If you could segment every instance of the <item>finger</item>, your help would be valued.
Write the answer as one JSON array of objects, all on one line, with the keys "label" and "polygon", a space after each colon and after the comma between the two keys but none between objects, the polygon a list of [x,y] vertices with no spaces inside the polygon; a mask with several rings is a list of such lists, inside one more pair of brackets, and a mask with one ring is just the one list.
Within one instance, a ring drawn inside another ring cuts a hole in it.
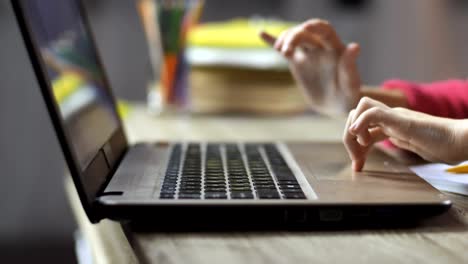
[{"label": "finger", "polygon": [[356,110],[357,109],[352,109],[349,113],[345,124],[345,130],[344,128],[343,138],[347,133],[348,132],[350,125],[351,127],[352,121],[353,120]]},{"label": "finger", "polygon": [[358,103],[360,98],[361,80],[359,72],[356,61],[360,50],[359,45],[353,43],[348,45],[345,51],[342,56],[338,59],[337,70],[337,83],[340,90],[344,95],[346,99],[344,107],[347,109],[355,108]]},{"label": "finger", "polygon": [[279,36],[278,36],[274,45],[274,47],[278,52],[282,52],[281,51],[283,44],[285,36],[287,35],[290,30],[286,30],[282,32],[281,32]]},{"label": "finger", "polygon": [[369,130],[370,131],[371,139],[367,146],[369,146],[386,139],[389,137],[386,135],[381,127],[376,127]]},{"label": "finger", "polygon": [[362,171],[363,168],[365,164],[365,159],[360,159],[362,160],[356,160],[352,161],[352,167],[353,171],[359,172]]},{"label": "finger", "polygon": [[[350,128],[350,133],[356,135],[364,133],[369,127],[373,127],[377,125],[387,130],[392,130],[397,122],[395,116],[391,114],[389,114],[383,109],[379,107],[371,107],[363,112],[353,123]],[[391,136],[393,135],[388,135]]]},{"label": "finger", "polygon": [[345,48],[344,45],[331,25],[326,21],[317,19],[313,19],[304,23],[304,28],[308,31],[318,35],[321,40],[324,47],[328,50],[333,50],[341,54]]},{"label": "finger", "polygon": [[[345,50],[339,60],[338,65],[339,83],[341,87],[345,87],[351,89],[356,89],[356,90],[360,89],[360,85],[361,81],[357,66],[357,62],[356,62],[360,52],[360,47],[357,43],[348,44]],[[349,90],[351,91],[346,91],[348,95],[357,94],[353,90]]]},{"label": "finger", "polygon": [[364,136],[360,134],[356,135],[358,143],[362,146],[364,147],[368,147],[374,144],[387,138],[389,137],[383,132],[383,131],[381,127],[373,127],[375,128],[371,128],[364,132],[366,135]]},{"label": "finger", "polygon": [[356,60],[360,53],[360,45],[356,43],[351,43],[346,46],[346,48],[343,54],[344,62],[349,65],[350,64],[354,64]]},{"label": "finger", "polygon": [[261,31],[259,34],[260,38],[266,43],[271,46],[275,46],[274,45],[276,41],[276,37],[275,37],[272,35],[264,31]]},{"label": "finger", "polygon": [[371,136],[369,132],[369,130],[363,130],[362,132],[356,135],[356,139],[359,144],[364,147],[368,145],[369,144],[371,140]]},{"label": "finger", "polygon": [[366,147],[362,147],[357,141],[355,136],[349,133],[349,127],[354,117],[356,111],[352,110],[349,115],[346,124],[343,136],[343,142],[350,158],[352,161],[352,166],[354,171],[359,171],[363,168],[365,161],[365,156],[367,151]]},{"label": "finger", "polygon": [[284,56],[288,57],[292,56],[295,49],[299,46],[306,48],[312,47],[316,47],[323,48],[321,43],[315,35],[307,31],[305,31],[303,27],[297,27],[290,32],[285,38],[281,52],[282,52]]},{"label": "finger", "polygon": [[384,108],[382,109],[389,108],[382,103],[367,97],[362,97],[364,98],[361,98],[356,108],[356,112],[352,121],[353,124],[351,126],[351,133],[354,133],[353,129],[353,125],[357,122],[356,121],[363,113],[372,108],[378,107],[379,108]]},{"label": "finger", "polygon": [[356,43],[351,43],[346,46],[346,47],[339,61],[339,67],[340,67],[347,72],[356,68],[356,62],[358,57],[360,53],[360,45]]},{"label": "finger", "polygon": [[358,153],[352,163],[352,169],[355,171],[362,171],[363,168],[365,164],[367,158],[367,154],[371,146],[377,142],[381,141],[387,138],[388,138],[385,134],[381,128],[378,127],[376,128],[369,129],[370,139],[368,143],[367,141],[365,145],[361,145],[360,153]]},{"label": "finger", "polygon": [[414,124],[414,120],[404,115],[402,115],[394,108],[389,108],[382,104],[385,108],[379,106],[371,108],[367,110],[358,117],[355,122],[351,125],[350,130],[352,134],[356,135],[369,128],[378,126],[381,127],[384,132],[388,137],[395,138],[411,143],[415,134]]}]

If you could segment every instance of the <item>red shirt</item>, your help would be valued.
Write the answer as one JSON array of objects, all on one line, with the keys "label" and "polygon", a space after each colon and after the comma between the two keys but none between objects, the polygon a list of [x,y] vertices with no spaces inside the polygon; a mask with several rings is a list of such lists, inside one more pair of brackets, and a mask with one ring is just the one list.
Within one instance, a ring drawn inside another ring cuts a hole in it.
[{"label": "red shirt", "polygon": [[451,80],[428,83],[417,83],[400,80],[388,80],[382,84],[383,89],[397,89],[403,92],[406,96],[408,103],[410,109],[436,116],[458,119],[463,119],[468,118],[468,81],[464,80]]}]

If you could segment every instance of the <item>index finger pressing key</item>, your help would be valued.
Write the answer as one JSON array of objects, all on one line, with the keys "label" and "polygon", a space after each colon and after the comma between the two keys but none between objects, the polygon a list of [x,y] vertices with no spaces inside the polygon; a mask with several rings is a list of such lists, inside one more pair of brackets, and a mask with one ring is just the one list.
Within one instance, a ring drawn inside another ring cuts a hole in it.
[{"label": "index finger pressing key", "polygon": [[349,115],[346,124],[344,131],[343,138],[343,142],[345,147],[352,162],[352,166],[354,171],[360,171],[364,165],[365,157],[366,147],[361,146],[357,141],[357,137],[349,132],[349,128],[352,123],[356,110],[352,110]]}]

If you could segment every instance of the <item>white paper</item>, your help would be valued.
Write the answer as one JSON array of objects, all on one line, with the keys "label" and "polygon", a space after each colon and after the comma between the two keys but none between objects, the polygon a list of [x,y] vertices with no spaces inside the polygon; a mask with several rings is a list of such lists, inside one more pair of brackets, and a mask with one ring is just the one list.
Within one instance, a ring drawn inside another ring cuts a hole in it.
[{"label": "white paper", "polygon": [[288,70],[288,61],[273,49],[269,48],[227,48],[205,47],[199,47],[193,46],[187,48],[187,58],[190,64],[196,66],[227,66],[247,68],[258,69],[267,69]]},{"label": "white paper", "polygon": [[[453,166],[439,163],[433,163],[431,164],[421,165],[415,166],[411,166],[410,169],[419,176],[424,179],[433,186],[439,190],[468,195],[468,173],[458,174],[451,173],[444,171],[449,168]],[[460,164],[468,164],[468,161]]]},{"label": "white paper", "polygon": [[77,230],[74,235],[75,241],[75,251],[77,258],[79,264],[92,264],[93,262],[92,250],[88,242],[83,236],[79,230]]}]

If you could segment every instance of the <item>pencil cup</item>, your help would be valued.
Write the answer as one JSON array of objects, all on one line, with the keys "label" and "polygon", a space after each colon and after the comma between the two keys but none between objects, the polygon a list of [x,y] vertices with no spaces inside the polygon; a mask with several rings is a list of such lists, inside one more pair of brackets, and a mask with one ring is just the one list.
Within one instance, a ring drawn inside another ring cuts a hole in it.
[{"label": "pencil cup", "polygon": [[152,65],[154,70],[154,80],[149,84],[148,95],[148,107],[150,111],[155,113],[170,112],[185,112],[190,110],[190,105],[189,84],[188,79],[190,71],[189,65],[185,57],[186,37],[188,31],[193,25],[197,23],[201,13],[203,2],[202,0],[138,0],[138,7],[143,23],[148,43]]}]

